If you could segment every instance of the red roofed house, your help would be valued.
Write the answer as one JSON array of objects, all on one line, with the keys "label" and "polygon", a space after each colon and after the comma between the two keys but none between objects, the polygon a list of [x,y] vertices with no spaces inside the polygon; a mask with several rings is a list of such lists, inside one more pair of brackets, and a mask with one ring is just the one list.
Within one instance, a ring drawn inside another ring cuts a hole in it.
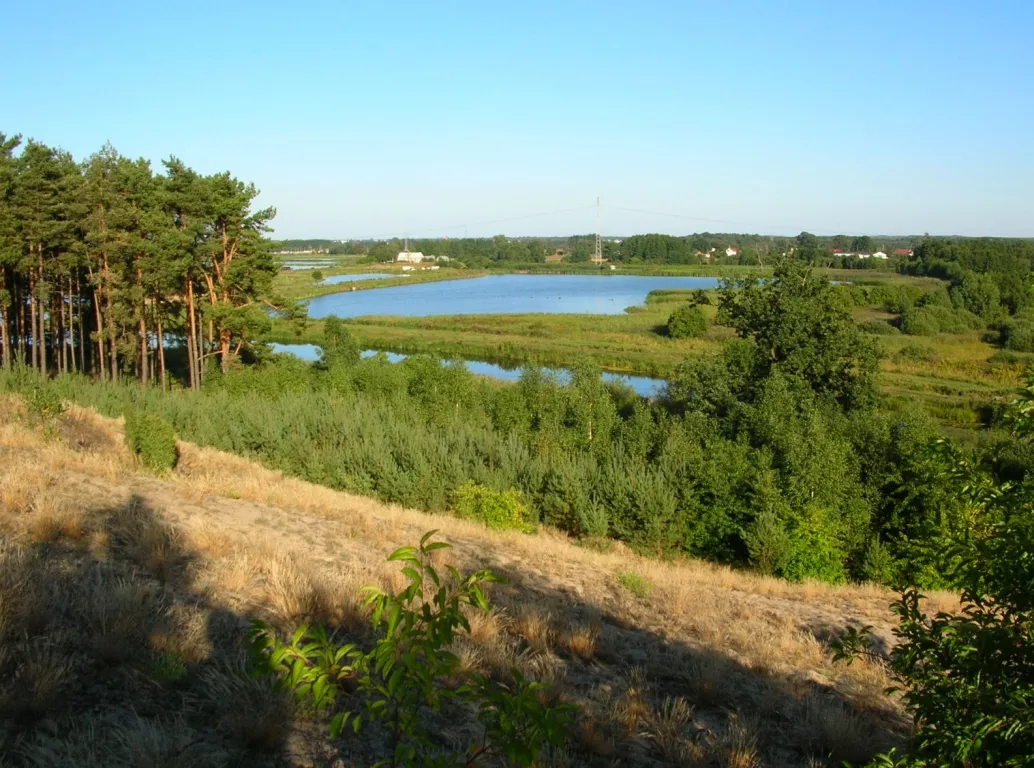
[{"label": "red roofed house", "polygon": [[910,249],[901,248],[903,249],[897,249],[893,251],[893,256],[905,257],[909,257],[913,255],[913,251]]}]

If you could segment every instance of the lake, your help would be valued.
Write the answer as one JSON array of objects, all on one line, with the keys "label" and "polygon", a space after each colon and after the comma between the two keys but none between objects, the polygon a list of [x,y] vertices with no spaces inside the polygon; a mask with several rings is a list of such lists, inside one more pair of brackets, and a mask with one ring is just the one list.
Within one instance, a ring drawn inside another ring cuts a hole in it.
[{"label": "lake", "polygon": [[[634,391],[645,397],[652,397],[658,395],[667,382],[662,380],[638,376],[625,375],[609,372],[603,372],[602,377],[605,381],[623,383],[631,386]],[[472,373],[504,381],[516,382],[521,377],[522,369],[507,369],[495,364],[479,361],[462,361]],[[309,344],[282,344],[272,343],[273,352],[290,354],[310,362],[318,360],[321,353],[320,346]],[[570,379],[570,373],[562,369],[546,369],[564,383]],[[391,352],[384,352],[391,362],[401,362],[407,355]],[[376,356],[377,350],[363,350],[362,357]]]},{"label": "lake", "polygon": [[430,316],[439,315],[553,313],[582,314],[622,314],[627,307],[642,305],[648,293],[654,290],[687,289],[712,289],[718,287],[719,279],[708,277],[668,277],[613,275],[493,275],[484,277],[413,284],[367,291],[339,293],[315,298],[310,301],[308,315],[314,318],[333,316],[348,318],[370,315]]},{"label": "lake", "polygon": [[363,273],[361,274],[351,274],[331,276],[324,279],[321,283],[330,285],[367,280],[380,279],[396,277],[408,276],[408,273],[389,274],[387,273]]}]

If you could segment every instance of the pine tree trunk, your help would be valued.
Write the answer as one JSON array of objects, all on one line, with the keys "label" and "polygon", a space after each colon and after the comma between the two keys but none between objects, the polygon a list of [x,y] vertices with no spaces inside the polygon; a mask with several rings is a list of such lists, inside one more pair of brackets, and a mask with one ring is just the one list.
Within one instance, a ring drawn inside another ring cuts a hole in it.
[{"label": "pine tree trunk", "polygon": [[86,351],[84,341],[84,320],[82,308],[82,300],[80,276],[77,272],[76,277],[75,291],[76,301],[76,310],[78,334],[79,370],[85,374],[87,370],[86,359]]},{"label": "pine tree trunk", "polygon": [[156,318],[158,353],[158,359],[160,375],[160,383],[163,391],[167,390],[167,378],[165,356],[164,350],[163,327],[160,312]]},{"label": "pine tree trunk", "polygon": [[108,373],[105,353],[104,332],[104,326],[102,313],[101,298],[98,292],[98,288],[95,287],[93,303],[96,317],[96,334],[98,350],[98,364],[101,380],[106,381],[108,377]]},{"label": "pine tree trunk", "polygon": [[[148,384],[149,377],[147,333],[146,314],[146,298],[142,298],[139,308],[139,323],[140,345],[140,379],[143,386]],[[142,271],[138,266],[137,275],[137,285],[142,287]]]},{"label": "pine tree trunk", "polygon": [[15,297],[16,301],[16,329],[18,336],[16,342],[19,348],[19,354],[20,364],[24,365],[28,356],[27,341],[27,334],[25,320],[25,303],[21,285],[18,285]]},{"label": "pine tree trunk", "polygon": [[29,315],[31,327],[31,367],[36,370],[39,370],[39,356],[40,336],[37,326],[37,318],[36,305],[37,301],[36,292],[36,287],[35,270],[30,267],[29,274]]},{"label": "pine tree trunk", "polygon": [[193,284],[188,276],[187,281],[187,289],[188,337],[187,341],[188,353],[188,361],[190,384],[192,390],[197,390],[199,386],[199,377],[198,373],[199,363],[196,346],[197,332],[195,318],[195,312],[193,288]]},{"label": "pine tree trunk", "polygon": [[116,337],[114,325],[114,320],[113,303],[111,293],[111,285],[108,262],[106,252],[103,257],[103,284],[107,314],[107,321],[109,340],[110,373],[112,382],[118,382],[118,366]]},{"label": "pine tree trunk", "polygon": [[219,334],[220,340],[221,368],[224,374],[229,372],[230,358],[231,334],[229,330],[224,328],[220,330]]},{"label": "pine tree trunk", "polygon": [[7,330],[7,319],[9,314],[6,305],[0,309],[0,357],[2,357],[2,366],[4,370],[9,370],[11,366],[10,361],[10,348]]},{"label": "pine tree trunk", "polygon": [[[39,362],[40,372],[44,374],[48,373],[48,360],[46,348],[45,321],[45,310],[44,303],[41,296],[37,297],[38,321],[38,327],[40,335],[39,354]],[[42,247],[37,250],[39,261],[39,282],[43,283],[43,270]]]},{"label": "pine tree trunk", "polygon": [[[9,336],[8,325],[10,317],[9,305],[5,303],[0,308],[0,356],[2,356],[2,366],[5,371],[11,369],[11,348]],[[0,277],[4,277],[3,285],[6,285],[6,276],[0,271]],[[9,295],[13,298],[13,294],[4,294]]]},{"label": "pine tree trunk", "polygon": [[62,301],[62,308],[66,313],[67,319],[66,330],[67,338],[65,342],[67,350],[67,371],[74,372],[76,368],[75,359],[75,345],[73,307],[72,284],[71,276],[69,276],[67,284],[67,309],[65,300]]}]

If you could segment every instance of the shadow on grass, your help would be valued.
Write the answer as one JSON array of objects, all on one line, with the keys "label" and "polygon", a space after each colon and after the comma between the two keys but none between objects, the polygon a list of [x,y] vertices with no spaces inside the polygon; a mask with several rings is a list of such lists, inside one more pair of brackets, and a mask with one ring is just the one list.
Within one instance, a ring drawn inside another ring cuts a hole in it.
[{"label": "shadow on grass", "polygon": [[197,558],[180,536],[137,496],[124,505],[87,511],[81,519],[37,543],[20,546],[7,539],[0,546],[0,751],[4,765],[63,766],[162,766],[275,765],[293,728],[292,704],[270,686],[245,674],[242,653],[248,618],[213,601],[194,581]]}]

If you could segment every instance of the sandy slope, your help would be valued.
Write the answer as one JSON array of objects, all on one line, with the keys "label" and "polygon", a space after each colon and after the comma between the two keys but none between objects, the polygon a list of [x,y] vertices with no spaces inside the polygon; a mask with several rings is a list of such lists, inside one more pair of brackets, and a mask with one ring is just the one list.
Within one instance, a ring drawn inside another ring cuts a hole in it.
[{"label": "sandy slope", "polygon": [[[514,666],[556,683],[559,695],[583,706],[580,727],[568,750],[549,759],[555,765],[822,765],[864,759],[900,739],[906,728],[896,704],[881,693],[887,682],[878,664],[834,665],[825,641],[847,624],[872,624],[887,643],[891,640],[890,594],[876,587],[795,585],[695,562],[667,563],[641,558],[618,546],[605,553],[579,545],[548,531],[533,536],[499,533],[444,515],[427,515],[301,482],[229,455],[183,443],[179,468],[161,479],[144,473],[123,448],[119,423],[75,408],[50,425],[33,424],[14,399],[0,402],[0,500],[7,552],[31,550],[79,564],[122,564],[135,580],[159,585],[161,620],[141,630],[146,648],[122,664],[150,675],[142,658],[168,647],[188,661],[188,680],[208,681],[195,696],[168,697],[159,679],[154,716],[173,713],[183,731],[247,762],[365,765],[378,744],[368,739],[330,745],[320,725],[295,714],[283,735],[259,751],[204,700],[221,689],[209,671],[232,657],[247,616],[261,616],[289,629],[314,616],[362,636],[364,623],[355,595],[365,583],[398,584],[394,568],[383,562],[389,552],[435,527],[454,546],[447,557],[462,570],[489,566],[510,582],[493,590],[493,614],[475,619],[473,636],[457,649],[466,664],[493,672]],[[8,724],[8,737],[21,739],[23,755],[72,749],[38,734],[37,723],[68,723],[78,716],[55,704],[28,726]],[[443,723],[445,737],[461,740],[470,734],[467,724]],[[227,617],[225,631],[212,632],[214,613]],[[646,585],[636,593],[625,587],[630,573]],[[134,683],[122,681],[121,696],[138,696]],[[94,674],[87,663],[70,686]],[[208,638],[198,639],[197,624],[208,625]]]}]

